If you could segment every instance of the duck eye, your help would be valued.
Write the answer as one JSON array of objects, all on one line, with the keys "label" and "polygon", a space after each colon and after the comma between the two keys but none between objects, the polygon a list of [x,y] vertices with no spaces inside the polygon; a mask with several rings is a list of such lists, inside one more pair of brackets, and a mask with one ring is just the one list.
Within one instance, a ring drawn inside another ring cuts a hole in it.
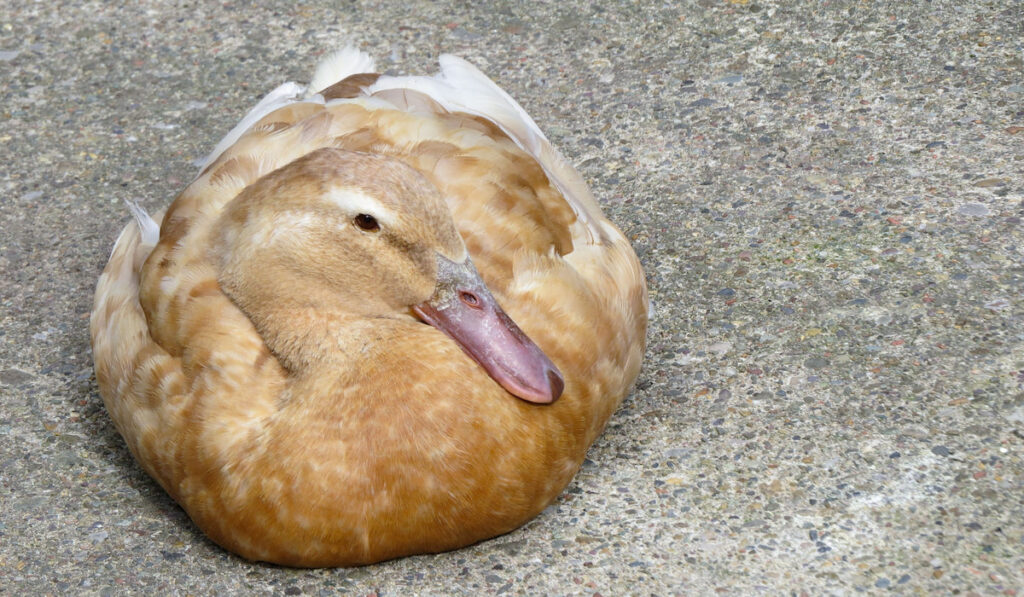
[{"label": "duck eye", "polygon": [[376,232],[380,230],[379,222],[372,216],[368,214],[358,214],[353,220],[355,225],[362,230],[370,232]]}]

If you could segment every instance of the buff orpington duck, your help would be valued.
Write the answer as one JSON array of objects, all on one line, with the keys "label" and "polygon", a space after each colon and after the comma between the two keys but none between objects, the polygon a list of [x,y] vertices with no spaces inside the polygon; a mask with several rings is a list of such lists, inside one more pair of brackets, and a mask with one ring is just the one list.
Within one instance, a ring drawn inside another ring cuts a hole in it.
[{"label": "buff orpington duck", "polygon": [[309,87],[289,82],[270,93],[216,147],[192,182],[156,220],[134,206],[135,220],[124,229],[98,282],[90,324],[96,375],[105,406],[136,460],[215,542],[245,558],[303,567],[360,565],[412,554],[447,551],[508,532],[542,511],[572,479],[588,449],[637,377],[645,344],[648,302],[643,270],[627,239],[604,216],[580,175],[563,159],[519,105],[474,66],[454,56],[440,56],[441,73],[431,76],[378,76],[368,55],[348,47],[322,60]]}]

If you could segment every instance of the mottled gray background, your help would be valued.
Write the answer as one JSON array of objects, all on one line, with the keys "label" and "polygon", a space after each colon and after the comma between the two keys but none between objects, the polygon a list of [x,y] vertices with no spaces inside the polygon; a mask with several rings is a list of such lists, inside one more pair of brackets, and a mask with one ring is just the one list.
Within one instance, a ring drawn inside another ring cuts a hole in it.
[{"label": "mottled gray background", "polygon": [[[21,593],[270,594],[595,594],[933,592],[1016,595],[1024,590],[1024,287],[1024,6],[1019,1],[847,2],[688,1],[684,2],[232,2],[66,3],[0,0],[0,392],[0,592]],[[87,323],[95,280],[127,215],[122,199],[137,199],[153,211],[166,205],[194,173],[193,161],[207,152],[262,94],[286,79],[306,80],[318,56],[350,38],[390,73],[432,72],[440,51],[458,53],[478,65],[520,101],[589,180],[607,213],[633,240],[648,274],[654,309],[644,373],[572,484],[544,514],[513,533],[464,550],[348,570],[292,570],[242,561],[208,542],[174,503],[135,465],[103,410],[92,375]]]}]

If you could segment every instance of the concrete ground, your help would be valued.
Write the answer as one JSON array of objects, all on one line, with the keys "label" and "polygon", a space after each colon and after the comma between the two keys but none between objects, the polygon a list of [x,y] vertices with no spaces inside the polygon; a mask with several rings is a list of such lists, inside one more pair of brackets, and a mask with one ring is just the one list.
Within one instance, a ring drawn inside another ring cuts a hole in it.
[{"label": "concrete ground", "polygon": [[[586,595],[936,593],[1015,595],[1024,592],[1024,7],[1017,1],[853,2],[734,0],[603,2],[244,2],[54,3],[0,0],[0,566],[0,594],[525,594]],[[134,197],[154,211],[166,205],[195,172],[193,166],[263,93],[287,79],[305,80],[320,53],[351,39],[376,56],[383,71],[431,72],[440,51],[458,53],[477,64],[520,100],[590,182],[608,214],[633,240],[648,273],[654,312],[644,370],[636,389],[595,444],[578,476],[550,508],[518,531],[466,549],[349,570],[293,570],[242,561],[206,540],[177,506],[134,463],[102,408],[92,373],[87,324],[94,284]]]}]

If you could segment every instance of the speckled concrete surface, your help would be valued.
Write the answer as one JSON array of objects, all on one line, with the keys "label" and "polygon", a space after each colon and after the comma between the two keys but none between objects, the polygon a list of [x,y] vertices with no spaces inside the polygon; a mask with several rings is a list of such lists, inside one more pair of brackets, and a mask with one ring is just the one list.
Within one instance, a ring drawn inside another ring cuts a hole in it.
[{"label": "speckled concrete surface", "polygon": [[[1024,591],[1024,77],[1024,5],[1018,2],[794,2],[777,5],[760,1],[487,3],[151,2],[145,8],[0,0],[0,299],[0,593],[48,593],[467,594],[917,593],[1018,594]],[[134,464],[103,410],[93,379],[86,326],[94,282],[127,215],[121,200],[135,197],[152,210],[164,206],[194,173],[193,165],[260,95],[285,79],[305,79],[320,52],[348,38],[379,57],[379,66],[394,73],[431,71],[438,52],[457,52],[479,65],[522,102],[592,184],[606,211],[633,239],[649,275],[654,313],[644,374],[566,492],[544,514],[514,533],[461,551],[348,570],[291,570],[240,561],[204,539],[176,505]]]}]

